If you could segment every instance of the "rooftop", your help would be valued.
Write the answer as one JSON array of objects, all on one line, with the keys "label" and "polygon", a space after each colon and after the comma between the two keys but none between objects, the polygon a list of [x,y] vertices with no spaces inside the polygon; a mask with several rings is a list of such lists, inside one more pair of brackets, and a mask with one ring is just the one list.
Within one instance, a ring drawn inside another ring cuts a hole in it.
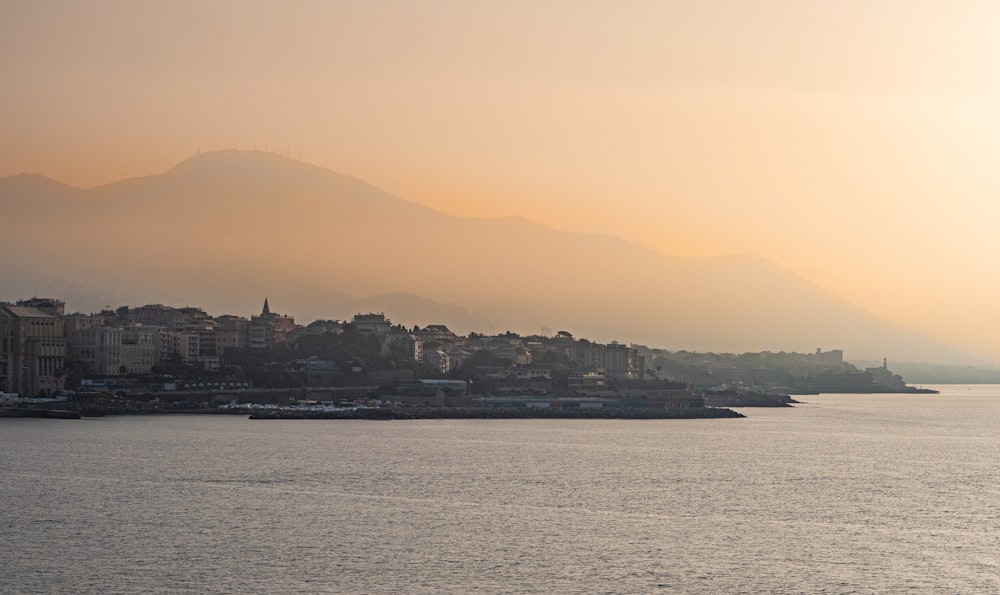
[{"label": "rooftop", "polygon": [[0,312],[5,312],[10,316],[16,318],[44,318],[48,319],[57,318],[55,316],[38,308],[18,306],[0,306]]}]

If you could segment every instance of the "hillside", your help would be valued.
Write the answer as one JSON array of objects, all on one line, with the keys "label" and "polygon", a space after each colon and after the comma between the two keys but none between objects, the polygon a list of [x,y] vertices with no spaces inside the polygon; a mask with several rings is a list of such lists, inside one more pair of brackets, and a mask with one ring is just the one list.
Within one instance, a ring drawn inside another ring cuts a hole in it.
[{"label": "hillside", "polygon": [[453,217],[390,195],[361,180],[276,155],[256,152],[224,151],[198,155],[159,175],[136,178],[88,190],[71,188],[36,175],[0,179],[0,269],[5,299],[41,294],[64,296],[70,309],[91,310],[107,304],[167,303],[200,305],[215,313],[252,314],[266,294],[276,309],[303,319],[347,317],[359,310],[383,310],[396,321],[408,324],[446,323],[460,330],[537,332],[543,327],[592,338],[707,351],[846,349],[850,356],[962,363],[966,358],[926,337],[890,325],[765,260],[750,256],[698,259],[673,258],[617,237],[557,231],[519,219],[472,219]]}]

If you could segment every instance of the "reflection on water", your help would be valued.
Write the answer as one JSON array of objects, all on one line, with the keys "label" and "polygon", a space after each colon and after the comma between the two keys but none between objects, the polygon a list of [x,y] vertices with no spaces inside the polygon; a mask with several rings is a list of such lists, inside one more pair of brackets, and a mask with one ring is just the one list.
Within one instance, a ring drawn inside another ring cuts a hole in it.
[{"label": "reflection on water", "polygon": [[746,409],[747,419],[639,421],[588,420],[302,421],[252,421],[239,417],[112,417],[96,420],[0,420],[2,517],[0,577],[4,592],[412,592],[441,591],[518,592],[579,591],[596,592],[877,591],[1000,592],[1000,390],[996,387],[942,387],[942,395],[823,395],[793,409]]}]

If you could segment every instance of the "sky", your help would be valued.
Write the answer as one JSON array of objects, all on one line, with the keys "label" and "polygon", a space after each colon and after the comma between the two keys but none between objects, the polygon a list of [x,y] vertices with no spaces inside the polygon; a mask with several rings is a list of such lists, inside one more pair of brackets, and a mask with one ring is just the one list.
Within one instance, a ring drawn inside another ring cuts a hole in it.
[{"label": "sky", "polygon": [[1000,6],[997,2],[756,0],[642,1],[307,1],[0,0],[0,176],[33,171],[82,188],[164,171],[200,151],[229,148],[273,150],[366,180],[402,197],[460,216],[521,216],[558,229],[619,234],[672,255],[698,257],[748,253],[762,256],[897,324],[1000,362],[1000,232],[1000,166]]}]

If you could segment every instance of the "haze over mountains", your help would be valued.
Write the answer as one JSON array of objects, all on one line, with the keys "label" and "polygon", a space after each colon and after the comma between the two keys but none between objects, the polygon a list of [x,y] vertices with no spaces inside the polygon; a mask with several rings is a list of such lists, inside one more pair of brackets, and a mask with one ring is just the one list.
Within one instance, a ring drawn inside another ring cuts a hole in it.
[{"label": "haze over mountains", "polygon": [[316,318],[347,318],[359,311],[381,311],[404,325],[443,323],[458,331],[566,331],[598,341],[636,342],[664,348],[715,351],[846,349],[848,357],[961,363],[968,357],[914,332],[892,326],[768,261],[751,256],[698,259],[673,258],[621,238],[559,231],[519,219],[470,219],[450,216],[390,195],[361,180],[273,154],[230,150],[197,155],[160,175],[131,179],[91,189],[77,189],[34,174],[0,178],[0,299],[45,295],[64,297],[68,310],[95,311],[106,305],[199,305],[214,314],[255,314],[266,295],[274,309],[308,322]]}]

